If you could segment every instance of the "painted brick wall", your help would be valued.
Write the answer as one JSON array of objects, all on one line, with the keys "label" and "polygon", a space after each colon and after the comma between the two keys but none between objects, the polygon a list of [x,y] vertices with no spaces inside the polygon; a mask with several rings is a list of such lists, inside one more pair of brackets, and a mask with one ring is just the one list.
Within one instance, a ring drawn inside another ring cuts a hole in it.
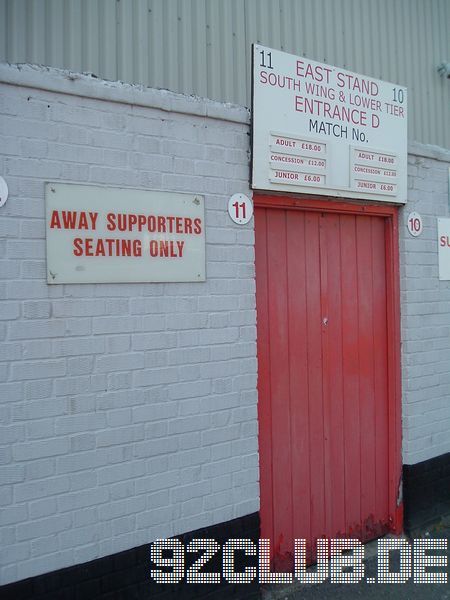
[{"label": "painted brick wall", "polygon": [[[1,578],[2,584],[135,547],[161,536],[169,536],[252,513],[259,509],[256,402],[256,335],[253,227],[233,225],[226,212],[227,197],[234,192],[248,193],[248,114],[239,108],[240,123],[219,118],[233,108],[153,90],[147,93],[159,110],[11,85],[0,85],[1,141],[0,171],[9,184],[10,198],[0,212],[0,348]],[[82,182],[204,194],[206,207],[207,279],[205,283],[71,285],[47,286],[45,258],[44,181]],[[134,102],[136,89],[122,85],[121,98]],[[102,84],[84,77],[82,85],[94,94]],[[198,111],[199,117],[173,111],[174,104]],[[76,89],[77,83],[52,73]],[[34,70],[43,80],[51,75]],[[215,112],[219,119],[200,115]]]},{"label": "painted brick wall", "polygon": [[[248,115],[243,109],[154,90],[146,91],[33,68],[25,74],[29,83],[45,80],[47,85],[79,96],[8,84],[0,87],[1,132],[0,169],[10,187],[10,200],[0,211],[0,428],[1,584],[141,545],[157,537],[188,531],[258,510],[254,269],[253,228],[233,226],[225,211],[227,197],[234,192],[248,193]],[[44,183],[46,179],[203,193],[206,199],[207,243],[207,282],[203,284],[123,284],[46,286],[45,279]],[[450,451],[450,282],[438,282],[437,216],[449,216],[448,179],[450,152],[413,144],[409,160],[409,196],[407,208],[401,210],[400,243],[402,304],[403,420],[403,461],[412,464]],[[412,209],[422,213],[426,229],[420,238],[411,238],[406,230],[406,216]],[[114,97],[115,102],[84,98],[82,94]],[[18,80],[21,73],[8,66],[8,79]],[[160,108],[130,105],[138,98]]]},{"label": "painted brick wall", "polygon": [[[403,456],[405,464],[413,464],[450,452],[450,282],[438,280],[438,258],[437,217],[449,217],[449,179],[450,151],[427,149],[418,147],[416,155],[410,153],[408,168],[408,205],[401,211],[400,228],[402,339],[403,393]],[[414,238],[408,233],[406,223],[408,214],[413,211],[419,212],[423,218],[424,230],[420,237]]]}]

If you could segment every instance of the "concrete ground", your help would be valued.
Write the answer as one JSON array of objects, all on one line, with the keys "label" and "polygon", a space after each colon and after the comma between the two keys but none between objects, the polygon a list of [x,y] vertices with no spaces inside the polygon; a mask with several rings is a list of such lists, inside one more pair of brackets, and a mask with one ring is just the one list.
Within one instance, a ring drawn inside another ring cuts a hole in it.
[{"label": "concrete ground", "polygon": [[[433,568],[432,571],[448,572],[448,584],[415,584],[412,577],[406,584],[371,584],[364,581],[369,577],[377,577],[377,542],[371,542],[365,546],[365,576],[359,584],[332,584],[328,582],[317,585],[294,584],[290,586],[271,586],[264,589],[262,593],[263,600],[337,600],[366,599],[425,600],[450,600],[450,559],[446,568]],[[450,557],[450,517],[442,520],[440,524],[435,526],[428,531],[422,531],[414,536],[419,537],[448,538],[448,552],[441,551],[437,554],[446,554]],[[392,566],[393,572],[397,568],[394,560]]]}]

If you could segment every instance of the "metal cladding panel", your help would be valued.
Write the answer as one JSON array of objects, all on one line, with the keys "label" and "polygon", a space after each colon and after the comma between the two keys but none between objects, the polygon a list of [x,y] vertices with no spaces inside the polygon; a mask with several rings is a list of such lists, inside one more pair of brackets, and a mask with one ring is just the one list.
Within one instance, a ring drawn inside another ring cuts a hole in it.
[{"label": "metal cladding panel", "polygon": [[450,86],[448,80],[438,75],[437,67],[441,62],[450,60],[450,3],[446,0],[111,0],[0,0],[0,60],[15,63],[27,62],[94,73],[101,78],[123,81],[250,106],[251,84],[251,43],[257,43],[331,64],[408,87],[411,110],[409,125],[409,139],[450,148]]}]

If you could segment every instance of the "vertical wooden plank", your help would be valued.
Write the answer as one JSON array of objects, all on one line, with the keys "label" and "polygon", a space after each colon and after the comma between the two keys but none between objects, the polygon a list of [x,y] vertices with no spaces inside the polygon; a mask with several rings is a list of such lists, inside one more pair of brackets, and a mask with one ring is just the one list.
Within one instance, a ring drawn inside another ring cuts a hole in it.
[{"label": "vertical wooden plank", "polygon": [[401,457],[401,399],[400,364],[400,325],[399,270],[398,225],[398,212],[396,211],[391,219],[387,220],[386,227],[386,280],[388,353],[387,357],[388,371],[388,401],[389,411],[388,416],[389,432],[389,520],[393,531],[399,532],[402,526],[401,517],[402,506],[399,500],[399,491],[402,468]]},{"label": "vertical wooden plank", "polygon": [[330,385],[329,404],[330,437],[329,446],[331,469],[331,494],[326,498],[331,516],[329,531],[331,537],[345,534],[345,487],[344,420],[342,333],[342,309],[341,286],[342,270],[347,267],[341,264],[340,216],[331,214],[327,218],[327,266],[328,288],[328,330],[327,341],[328,369]]},{"label": "vertical wooden plank", "polygon": [[[290,390],[292,469],[293,525],[293,537],[311,539],[310,515],[310,463],[308,458],[310,450],[307,353],[308,345],[307,325],[306,268],[306,256],[307,252],[305,230],[305,213],[291,210],[288,214],[287,227],[288,306],[289,322],[289,356]],[[318,262],[315,269],[319,270]]]},{"label": "vertical wooden plank", "polygon": [[292,486],[289,393],[289,337],[287,291],[286,248],[286,211],[278,210],[267,210],[267,224],[268,284],[270,355],[270,377],[272,424],[273,503],[276,508],[274,515],[274,528],[276,535],[273,540],[274,552],[281,557],[287,553],[292,553]]},{"label": "vertical wooden plank", "polygon": [[371,217],[358,216],[356,220],[357,270],[357,279],[358,311],[357,315],[359,336],[359,394],[360,416],[361,454],[361,498],[362,534],[365,540],[375,536],[376,526],[374,521],[376,512],[375,505],[375,447],[374,397],[373,348],[374,344],[373,335],[373,314],[372,261]]},{"label": "vertical wooden plank", "polygon": [[306,262],[307,319],[308,352],[307,350],[308,380],[309,427],[310,435],[310,452],[309,459],[310,463],[311,483],[310,509],[311,513],[311,542],[324,535],[325,511],[324,477],[323,416],[322,363],[320,269],[316,268],[320,263],[319,236],[319,220],[320,216],[316,213],[306,213],[305,218],[305,239],[307,251]]},{"label": "vertical wooden plank", "polygon": [[329,364],[330,347],[329,330],[329,309],[328,272],[328,233],[327,228],[329,216],[324,212],[319,215],[319,242],[320,264],[320,320],[322,351],[322,394],[323,416],[323,445],[324,467],[324,534],[332,536],[331,522],[332,518],[331,511],[331,504],[329,500],[332,494],[331,478],[332,460],[330,448],[331,434],[332,423],[331,422],[331,400],[330,396],[333,384],[330,379]]},{"label": "vertical wooden plank", "polygon": [[375,476],[376,513],[381,521],[388,524],[389,512],[388,484],[389,462],[389,438],[388,434],[389,428],[388,413],[387,357],[388,353],[387,344],[387,321],[385,247],[385,219],[373,217],[372,222],[372,254],[373,258],[372,267],[373,304],[374,372],[374,412],[376,453]]},{"label": "vertical wooden plank", "polygon": [[356,535],[360,534],[361,518],[361,508],[360,504],[361,484],[360,469],[361,465],[360,446],[361,442],[360,427],[359,388],[359,356],[358,333],[358,296],[356,254],[356,220],[354,216],[348,215],[342,215],[340,219],[341,263],[344,267],[341,276],[342,310],[342,359],[344,376],[343,389],[344,404],[345,442],[344,452],[345,456],[345,479],[346,532],[350,535]]},{"label": "vertical wooden plank", "polygon": [[260,505],[261,537],[273,539],[272,462],[272,433],[271,416],[272,412],[270,382],[270,353],[269,320],[268,279],[267,250],[267,211],[263,208],[256,208],[254,216],[255,222],[255,252],[257,321],[258,325],[257,336],[258,372],[258,412],[259,434],[260,486],[261,501]]}]

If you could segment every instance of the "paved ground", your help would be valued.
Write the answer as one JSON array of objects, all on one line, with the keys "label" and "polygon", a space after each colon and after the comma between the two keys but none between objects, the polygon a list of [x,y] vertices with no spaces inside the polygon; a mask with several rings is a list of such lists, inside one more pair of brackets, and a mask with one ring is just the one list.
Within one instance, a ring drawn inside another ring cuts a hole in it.
[{"label": "paved ground", "polygon": [[[361,598],[365,599],[426,600],[450,600],[450,558],[447,568],[448,580],[448,584],[414,584],[411,579],[407,584],[369,584],[364,581],[358,584],[341,585],[326,583],[319,585],[304,585],[296,584],[281,588],[275,586],[263,591],[263,600],[348,600]],[[448,542],[447,556],[450,556],[450,518],[447,518],[439,525],[428,531],[422,532],[415,537],[424,537],[447,538]],[[366,558],[365,565],[365,577],[376,577],[377,570],[376,542],[367,545],[365,554]],[[394,562],[393,570],[397,569]]]}]

